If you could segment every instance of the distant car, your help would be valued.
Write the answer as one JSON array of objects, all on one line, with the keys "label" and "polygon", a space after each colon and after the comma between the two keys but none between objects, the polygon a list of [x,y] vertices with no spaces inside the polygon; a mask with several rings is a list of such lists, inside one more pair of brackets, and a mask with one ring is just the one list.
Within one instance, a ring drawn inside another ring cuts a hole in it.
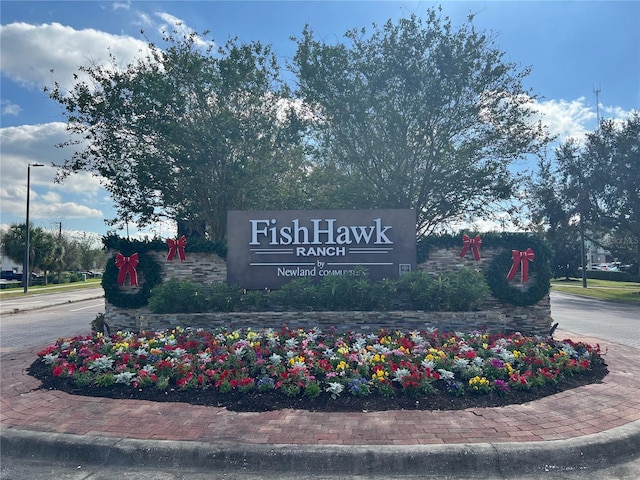
[{"label": "distant car", "polygon": [[[23,280],[23,276],[22,272],[18,272],[11,270],[6,270],[1,272],[1,279],[10,281],[13,280],[21,281]],[[32,280],[40,277],[39,276],[39,275],[34,272],[31,272],[31,276]]]},{"label": "distant car", "polygon": [[15,280],[22,280],[22,273],[18,273],[17,271],[11,270],[2,270],[0,274],[0,278],[6,280],[10,281]]}]

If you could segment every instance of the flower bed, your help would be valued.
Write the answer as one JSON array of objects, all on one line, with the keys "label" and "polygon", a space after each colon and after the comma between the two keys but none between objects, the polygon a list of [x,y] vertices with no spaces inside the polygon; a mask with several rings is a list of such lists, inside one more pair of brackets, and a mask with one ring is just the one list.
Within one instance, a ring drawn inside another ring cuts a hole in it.
[{"label": "flower bed", "polygon": [[176,328],[168,331],[137,335],[123,331],[109,337],[98,335],[60,340],[38,353],[38,359],[30,366],[30,373],[43,381],[43,386],[81,394],[189,402],[247,410],[261,410],[289,407],[317,410],[415,408],[466,408],[472,405],[498,405],[526,401],[578,385],[601,379],[607,372],[598,347],[568,340],[482,333],[459,334],[430,331],[409,333],[382,331],[375,334],[294,329],[284,326],[278,330],[206,330]]}]

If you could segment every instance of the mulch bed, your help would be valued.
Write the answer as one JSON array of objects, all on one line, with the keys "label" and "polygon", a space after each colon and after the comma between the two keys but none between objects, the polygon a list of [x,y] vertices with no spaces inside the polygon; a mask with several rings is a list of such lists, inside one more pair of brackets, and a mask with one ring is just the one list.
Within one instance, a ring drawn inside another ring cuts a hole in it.
[{"label": "mulch bed", "polygon": [[67,378],[54,377],[49,366],[38,359],[28,368],[28,373],[42,382],[41,388],[48,390],[60,390],[71,394],[118,399],[133,399],[160,402],[181,402],[197,405],[223,407],[233,411],[256,412],[290,408],[312,411],[339,412],[403,410],[461,410],[471,408],[496,407],[529,402],[563,391],[594,383],[599,383],[609,373],[605,361],[592,363],[592,368],[587,372],[564,378],[555,384],[549,384],[528,390],[512,389],[508,394],[483,393],[454,396],[445,391],[426,396],[414,397],[399,395],[392,397],[385,397],[375,394],[363,398],[344,393],[334,399],[326,392],[315,398],[303,396],[289,397],[279,392],[266,392],[252,391],[245,393],[235,391],[222,394],[212,390],[201,390],[195,389],[162,391],[155,388],[136,389],[132,386],[116,385],[109,387],[88,386],[80,388]]}]

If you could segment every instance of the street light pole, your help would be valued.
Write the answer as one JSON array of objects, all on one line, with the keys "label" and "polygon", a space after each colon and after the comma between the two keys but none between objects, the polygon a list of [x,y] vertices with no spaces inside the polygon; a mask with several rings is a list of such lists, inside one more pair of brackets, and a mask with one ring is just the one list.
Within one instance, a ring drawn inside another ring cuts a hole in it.
[{"label": "street light pole", "polygon": [[29,222],[29,211],[30,189],[30,167],[41,167],[45,164],[37,163],[28,163],[27,188],[26,207],[25,242],[25,246],[23,270],[23,289],[24,293],[28,293],[29,275],[30,277],[29,264],[30,235]]}]

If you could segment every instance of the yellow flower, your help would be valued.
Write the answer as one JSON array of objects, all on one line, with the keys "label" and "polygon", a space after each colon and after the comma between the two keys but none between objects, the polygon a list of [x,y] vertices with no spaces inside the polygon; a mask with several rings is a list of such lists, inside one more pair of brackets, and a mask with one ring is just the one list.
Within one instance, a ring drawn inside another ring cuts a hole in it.
[{"label": "yellow flower", "polygon": [[484,386],[488,386],[490,381],[484,377],[476,376],[469,380],[469,385],[475,389],[477,389]]},{"label": "yellow flower", "polygon": [[512,352],[515,358],[520,358],[518,357],[522,356],[522,353],[520,351],[516,350],[515,350]]},{"label": "yellow flower", "polygon": [[385,377],[389,377],[389,373],[380,369],[372,374],[372,379],[375,380],[381,381],[385,379]]},{"label": "yellow flower", "polygon": [[341,362],[337,365],[336,369],[341,370],[345,370],[347,367],[348,366],[346,362],[344,361],[339,361]]},{"label": "yellow flower", "polygon": [[372,357],[370,359],[370,363],[384,363],[385,359],[385,355],[382,355],[378,353],[377,353]]}]

